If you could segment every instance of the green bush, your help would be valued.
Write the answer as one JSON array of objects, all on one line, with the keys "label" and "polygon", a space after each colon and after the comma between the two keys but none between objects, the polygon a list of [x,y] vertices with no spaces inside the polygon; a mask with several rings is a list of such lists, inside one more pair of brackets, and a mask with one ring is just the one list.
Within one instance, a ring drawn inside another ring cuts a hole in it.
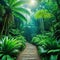
[{"label": "green bush", "polygon": [[40,55],[40,57],[41,55],[43,59],[41,60],[45,59],[43,60],[49,60],[47,59],[52,60],[54,60],[52,59],[57,60],[57,58],[60,53],[60,41],[58,41],[54,38],[50,37],[46,35],[47,36],[42,35],[38,35],[35,37],[33,37],[32,42],[33,44],[37,45],[38,51],[38,52]]},{"label": "green bush", "polygon": [[46,43],[43,41],[48,40],[49,40],[49,37],[47,36],[41,35],[37,35],[35,38],[34,36],[31,42],[36,45],[39,46],[43,44],[44,43]]},{"label": "green bush", "polygon": [[[23,46],[23,42],[20,41],[22,40],[23,41],[22,39],[20,40],[14,39],[15,38],[9,39],[8,37],[4,37],[1,41],[0,46],[0,59],[3,60],[14,60],[15,57],[16,59],[16,57],[20,51],[22,46],[22,48],[23,48],[22,44]],[[24,41],[24,42],[25,42],[26,41]]]},{"label": "green bush", "polygon": [[26,41],[24,37],[20,35],[15,38],[15,39],[20,41],[21,45],[20,50],[23,50],[25,47],[25,43]]}]

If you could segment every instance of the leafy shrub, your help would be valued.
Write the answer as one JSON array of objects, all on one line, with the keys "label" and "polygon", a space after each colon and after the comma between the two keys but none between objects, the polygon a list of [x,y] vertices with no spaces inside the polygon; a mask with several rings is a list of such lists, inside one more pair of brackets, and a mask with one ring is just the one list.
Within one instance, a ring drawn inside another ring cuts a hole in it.
[{"label": "leafy shrub", "polygon": [[41,35],[37,35],[35,38],[34,36],[31,42],[34,44],[39,46],[43,44],[45,40],[49,40],[49,37],[47,36]]},{"label": "leafy shrub", "polygon": [[50,50],[60,49],[60,45],[56,40],[50,39],[52,40],[46,40],[42,42],[44,43],[40,42],[42,45],[41,45],[44,49],[49,51]]},{"label": "leafy shrub", "polygon": [[[42,56],[42,60],[44,59],[45,60],[57,60],[60,53],[60,45],[58,44],[57,46],[57,43],[52,41],[52,45],[51,43],[45,43],[47,44],[43,46],[45,46],[45,48],[42,46],[38,46],[38,53]],[[54,45],[54,43],[55,43],[55,44]]]},{"label": "leafy shrub", "polygon": [[37,37],[33,37],[32,42],[33,43],[36,45],[37,45],[38,49],[38,53],[42,56],[44,57],[42,57],[43,59],[41,60],[45,59],[43,60],[49,60],[47,59],[52,60],[54,59],[57,60],[58,55],[60,52],[60,41],[58,41],[55,39],[48,36],[40,35],[35,36]]},{"label": "leafy shrub", "polygon": [[12,58],[16,57],[20,50],[20,48],[21,48],[23,43],[19,40],[13,38],[11,39],[7,38],[9,37],[4,37],[1,42],[0,45],[0,59],[3,60],[7,60],[5,59],[10,60],[8,59],[13,60],[15,60]]},{"label": "leafy shrub", "polygon": [[40,46],[44,47],[44,48],[49,50],[54,49],[58,49],[56,48],[60,49],[60,43],[54,38],[52,38],[46,35],[47,36],[41,35],[36,35],[38,36],[34,37],[33,36],[32,43],[38,46]]},{"label": "leafy shrub", "polygon": [[25,47],[25,43],[26,41],[24,37],[20,35],[19,36],[15,38],[15,39],[20,41],[21,45],[20,50],[24,49]]}]

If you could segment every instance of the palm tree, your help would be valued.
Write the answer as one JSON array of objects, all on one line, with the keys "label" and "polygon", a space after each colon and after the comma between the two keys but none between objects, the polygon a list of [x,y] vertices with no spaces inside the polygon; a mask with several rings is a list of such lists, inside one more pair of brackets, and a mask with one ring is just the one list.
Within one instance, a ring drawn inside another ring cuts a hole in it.
[{"label": "palm tree", "polygon": [[[24,20],[28,20],[24,17],[24,12],[25,14],[27,13],[28,14],[30,13],[24,8],[22,6],[25,2],[24,1],[19,1],[19,0],[3,0],[4,1],[4,4],[2,4],[4,7],[5,8],[5,13],[3,17],[4,24],[2,29],[1,35],[2,34],[5,28],[5,33],[8,34],[6,33],[8,31],[9,28],[9,24],[11,21],[14,20],[14,17],[16,17],[19,18],[20,20],[24,21]],[[2,1],[2,0],[1,0]]]}]

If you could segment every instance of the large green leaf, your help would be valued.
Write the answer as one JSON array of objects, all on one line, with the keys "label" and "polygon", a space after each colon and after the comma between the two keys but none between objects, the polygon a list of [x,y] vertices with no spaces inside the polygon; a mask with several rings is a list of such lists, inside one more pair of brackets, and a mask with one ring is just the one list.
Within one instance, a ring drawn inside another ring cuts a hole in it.
[{"label": "large green leaf", "polygon": [[[7,7],[9,11],[8,12],[13,14],[11,15],[15,15],[13,16],[16,17],[23,21],[25,20],[26,22],[27,20],[24,16],[24,14],[31,14],[27,11],[29,10],[27,10],[21,6],[26,3],[25,1],[17,0],[3,0],[5,1],[7,6],[5,7]],[[13,13],[13,12],[14,12],[15,13]]]},{"label": "large green leaf", "polygon": [[23,21],[27,21],[27,20],[21,13],[15,12],[14,11],[14,16],[18,18]]},{"label": "large green leaf", "polygon": [[13,6],[13,11],[19,12],[20,14],[20,12],[24,14],[24,13],[30,15],[29,11],[26,9],[21,7],[19,8],[16,7],[15,9]]},{"label": "large green leaf", "polygon": [[20,1],[18,1],[11,6],[13,7],[16,8],[14,7],[19,7],[25,3],[26,2]]}]

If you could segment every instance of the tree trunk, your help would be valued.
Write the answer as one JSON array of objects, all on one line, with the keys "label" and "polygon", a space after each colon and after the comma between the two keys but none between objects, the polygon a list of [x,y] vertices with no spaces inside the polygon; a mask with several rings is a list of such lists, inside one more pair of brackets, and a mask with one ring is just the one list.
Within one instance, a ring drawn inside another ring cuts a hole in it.
[{"label": "tree trunk", "polygon": [[41,33],[44,34],[44,19],[43,17],[40,21],[40,25]]},{"label": "tree trunk", "polygon": [[4,22],[3,27],[1,32],[1,36],[2,36],[4,31],[7,18],[7,14],[4,18]]}]

